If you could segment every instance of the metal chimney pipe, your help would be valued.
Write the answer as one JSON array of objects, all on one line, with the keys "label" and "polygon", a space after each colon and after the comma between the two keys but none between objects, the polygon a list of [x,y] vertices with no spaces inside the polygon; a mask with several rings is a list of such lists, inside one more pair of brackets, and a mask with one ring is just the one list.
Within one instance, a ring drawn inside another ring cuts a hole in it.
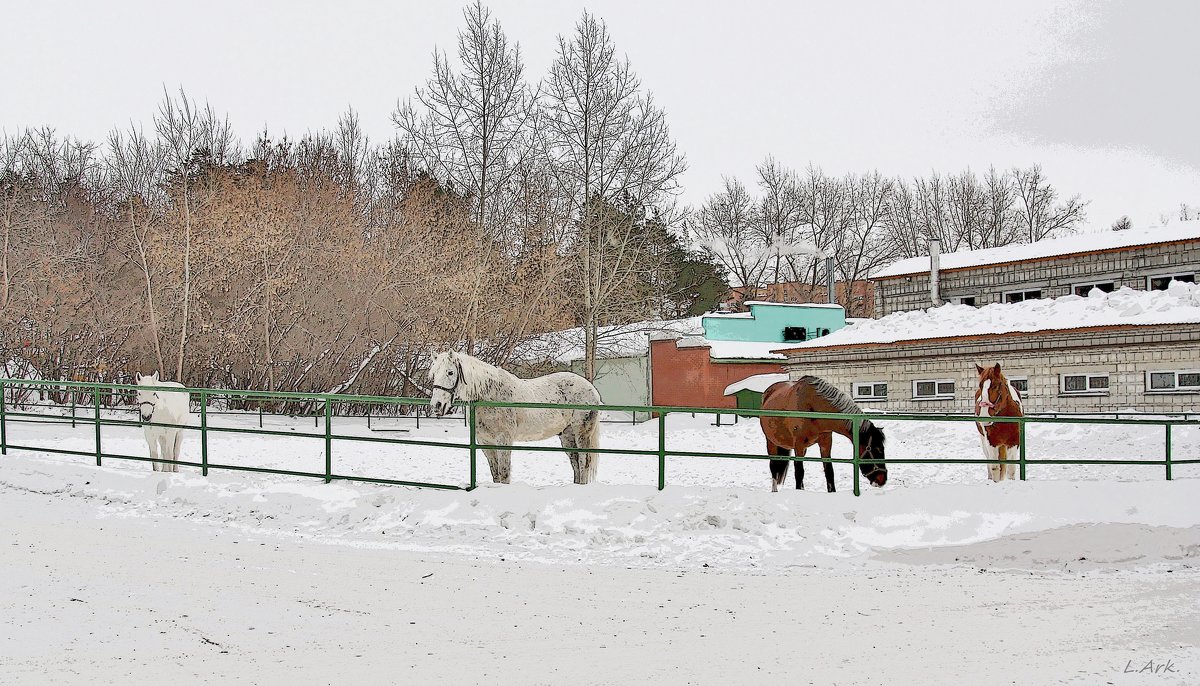
[{"label": "metal chimney pipe", "polygon": [[933,306],[939,306],[943,304],[940,294],[940,239],[932,237],[929,241],[930,269],[930,295]]},{"label": "metal chimney pipe", "polygon": [[826,272],[827,302],[830,304],[836,304],[837,300],[835,290],[834,257],[826,257],[825,264]]}]

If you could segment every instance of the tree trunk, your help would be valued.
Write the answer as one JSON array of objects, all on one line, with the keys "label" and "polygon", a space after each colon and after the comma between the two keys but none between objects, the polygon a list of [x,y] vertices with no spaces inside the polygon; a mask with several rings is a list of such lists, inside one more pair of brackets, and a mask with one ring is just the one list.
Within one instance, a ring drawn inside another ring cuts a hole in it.
[{"label": "tree trunk", "polygon": [[191,224],[189,190],[185,169],[183,185],[183,193],[185,225],[184,258],[184,273],[182,319],[175,379],[178,382],[183,383],[184,362],[188,337],[188,331],[190,308],[190,287],[191,283],[190,262]]},{"label": "tree trunk", "polygon": [[132,200],[131,198],[129,205],[130,219],[130,227],[137,245],[141,262],[141,269],[144,276],[148,314],[152,334],[157,365],[156,369],[161,372],[165,371],[165,362],[162,354],[158,322],[153,297],[152,280],[148,258],[143,236],[138,234],[135,221]]}]

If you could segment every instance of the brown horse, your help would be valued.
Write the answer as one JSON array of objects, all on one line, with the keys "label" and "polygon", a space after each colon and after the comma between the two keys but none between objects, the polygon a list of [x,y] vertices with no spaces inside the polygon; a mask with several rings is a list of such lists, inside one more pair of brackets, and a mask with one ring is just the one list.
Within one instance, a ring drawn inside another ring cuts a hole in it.
[{"label": "brown horse", "polygon": [[[987,368],[976,365],[979,379],[975,397],[975,414],[980,417],[996,416],[1005,417],[1023,417],[1021,398],[1019,393],[1001,372],[999,363]],[[987,464],[989,478],[994,482],[1015,478],[1015,466],[1008,462],[1008,449],[1017,447],[1020,442],[1020,432],[1018,423],[977,422],[977,428],[981,436],[981,443],[985,459],[1000,461]]]},{"label": "brown horse", "polygon": [[[833,432],[852,439],[852,421],[837,419],[817,419],[762,416],[759,421],[767,441],[768,454],[786,456],[794,449],[797,457],[805,457],[806,449],[815,443],[819,446],[823,458],[831,457]],[[845,394],[824,380],[816,377],[806,376],[796,381],[779,382],[767,388],[763,395],[762,409],[828,413],[862,414],[862,410]],[[884,436],[882,431],[868,420],[863,420],[859,432],[860,454],[860,470],[874,486],[883,486],[887,479],[887,469],[884,461]],[[772,490],[776,492],[786,477],[789,460],[771,460]],[[833,467],[832,462],[823,462],[828,492],[835,492]],[[796,461],[796,488],[803,489],[803,461]]]}]

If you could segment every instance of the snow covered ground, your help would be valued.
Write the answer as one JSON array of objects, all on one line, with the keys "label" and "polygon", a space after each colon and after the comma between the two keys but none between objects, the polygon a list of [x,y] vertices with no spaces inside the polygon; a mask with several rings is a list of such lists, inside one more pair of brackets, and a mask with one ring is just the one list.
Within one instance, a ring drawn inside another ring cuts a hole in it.
[{"label": "snow covered ground", "polygon": [[[100,498],[132,515],[167,510],[181,516],[214,517],[238,527],[277,529],[310,538],[451,552],[502,550],[527,559],[617,564],[668,564],[703,557],[709,562],[746,567],[793,563],[798,559],[841,560],[868,557],[876,550],[910,546],[967,544],[1031,529],[1095,522],[1177,526],[1200,524],[1200,509],[1185,505],[1200,492],[1200,465],[1176,465],[1173,482],[1166,483],[1163,466],[1029,465],[1027,483],[987,483],[984,465],[893,464],[885,489],[865,488],[862,498],[852,497],[850,467],[835,465],[838,494],[826,494],[820,464],[806,465],[806,492],[771,495],[766,461],[684,457],[667,458],[666,491],[657,492],[657,457],[601,455],[600,483],[588,488],[572,487],[566,455],[556,451],[514,453],[513,485],[492,486],[484,455],[479,455],[479,490],[465,494],[215,470],[205,479],[190,467],[175,476],[152,472],[146,463],[110,459],[98,470],[89,458],[11,451],[0,471],[0,482],[47,492],[70,487],[76,495]],[[333,473],[465,485],[469,475],[467,450],[334,441]],[[1028,427],[1030,457],[1162,459],[1162,427],[1047,424]],[[324,470],[324,438],[209,433],[210,462],[313,472]],[[979,458],[978,436],[972,423],[878,421],[886,433],[889,458]],[[712,416],[670,415],[667,423],[668,449],[755,453],[765,448],[756,420],[714,427]],[[369,431],[361,418],[335,418],[333,434],[384,436],[466,443],[466,427],[454,419],[422,422],[419,431],[412,420],[375,419],[375,428],[407,428],[402,432]],[[93,427],[9,422],[8,437],[12,444],[92,450]],[[657,445],[657,423],[602,425],[602,445],[609,448],[654,449]],[[106,453],[146,455],[146,447],[138,428],[104,427],[103,444]],[[1200,458],[1200,426],[1176,427],[1172,449],[1175,459]],[[310,420],[267,417],[267,428],[316,433]],[[215,416],[213,425],[257,427],[256,416]],[[200,460],[195,434],[184,443],[185,459]],[[850,443],[835,438],[834,457],[850,457]]]},{"label": "snow covered ground", "polygon": [[[808,490],[770,493],[763,461],[669,458],[666,491],[657,492],[655,457],[602,456],[599,485],[573,486],[565,456],[558,453],[518,453],[511,486],[492,486],[480,457],[481,489],[464,493],[232,472],[164,474],[137,463],[10,451],[0,462],[0,526],[9,544],[0,566],[4,584],[0,662],[17,682],[72,681],[85,674],[101,684],[193,673],[195,681],[314,682],[428,680],[440,673],[450,682],[703,683],[797,678],[815,683],[1143,683],[1122,672],[1129,662],[1172,659],[1178,671],[1154,683],[1200,683],[1200,468],[1180,465],[1169,483],[1158,466],[1030,466],[1028,482],[989,483],[982,465],[892,465],[889,486],[852,497],[847,466],[837,465],[839,493],[825,494],[819,466],[808,465]],[[457,483],[466,479],[466,450],[335,443],[334,472]],[[1159,457],[1162,429],[1048,425],[1029,428],[1031,457]],[[211,434],[211,461],[318,471],[323,468],[323,440]],[[980,449],[973,425],[882,421],[890,457],[976,457]],[[712,427],[712,417],[683,415],[669,420],[670,448],[757,452],[762,440],[755,421]],[[9,423],[11,443],[91,449],[92,427]],[[603,425],[604,446],[655,447],[655,424]],[[376,425],[409,428],[403,437],[465,440],[462,423],[377,420]],[[104,427],[104,451],[145,455],[139,429]],[[1176,458],[1200,456],[1200,432],[1188,426],[1173,433]],[[268,417],[272,427],[311,433],[312,421]],[[334,433],[368,435],[362,420],[338,418]],[[219,416],[214,424],[257,426],[257,417]],[[188,460],[199,456],[195,437],[184,443]],[[837,438],[834,455],[847,456],[850,444]]]}]

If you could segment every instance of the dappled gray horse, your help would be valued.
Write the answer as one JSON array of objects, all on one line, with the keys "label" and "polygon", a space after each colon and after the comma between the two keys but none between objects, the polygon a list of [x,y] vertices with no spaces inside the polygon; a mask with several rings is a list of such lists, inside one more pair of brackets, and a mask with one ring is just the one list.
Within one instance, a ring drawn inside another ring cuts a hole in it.
[{"label": "dappled gray horse", "polygon": [[[430,370],[432,388],[430,404],[431,411],[440,416],[450,413],[454,400],[597,405],[601,403],[599,391],[583,377],[569,372],[559,372],[531,379],[523,379],[471,356],[451,351],[438,354]],[[595,410],[579,410],[548,408],[504,408],[478,407],[475,414],[477,439],[481,444],[512,445],[517,441],[539,441],[558,435],[572,466],[575,484],[588,484],[596,477],[599,455],[587,451],[599,446],[599,412]],[[484,449],[495,483],[510,483],[511,451],[506,449]]]}]

